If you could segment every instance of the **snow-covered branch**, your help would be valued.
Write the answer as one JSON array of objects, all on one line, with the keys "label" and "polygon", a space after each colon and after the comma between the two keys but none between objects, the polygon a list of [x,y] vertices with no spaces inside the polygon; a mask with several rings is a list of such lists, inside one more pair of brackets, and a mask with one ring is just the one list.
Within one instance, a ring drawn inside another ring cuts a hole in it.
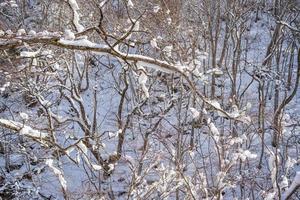
[{"label": "snow-covered branch", "polygon": [[131,54],[124,53],[105,45],[94,43],[86,39],[82,39],[71,41],[73,40],[67,40],[61,39],[61,35],[57,33],[49,33],[48,35],[34,36],[30,36],[14,37],[4,38],[0,39],[0,50],[4,50],[20,46],[22,46],[26,43],[27,44],[47,44],[69,49],[86,51],[90,51],[98,53],[107,54],[127,61],[128,62],[137,63],[142,66],[147,67],[153,68],[157,70],[166,72],[170,73],[174,72],[178,72],[183,73],[183,67],[173,65],[165,61],[163,61],[146,56],[141,55]]},{"label": "snow-covered branch", "polygon": [[115,48],[110,47],[106,45],[98,44],[85,39],[72,40],[68,40],[62,39],[60,34],[54,33],[49,33],[48,35],[36,36],[26,36],[0,39],[0,50],[8,49],[13,47],[22,46],[26,43],[27,44],[47,44],[57,46],[63,48],[76,50],[89,51],[102,54],[100,55],[109,55],[125,61],[129,63],[135,64],[140,67],[145,67],[150,68],[167,73],[178,73],[185,78],[194,94],[197,96],[207,104],[211,106],[220,113],[221,113],[228,118],[243,122],[247,121],[248,124],[249,119],[241,119],[233,117],[222,109],[214,104],[202,94],[197,90],[193,83],[188,77],[185,71],[186,67],[184,66],[176,65],[160,60],[146,56],[136,54],[132,54],[124,53],[120,51]]},{"label": "snow-covered branch", "polygon": [[19,132],[22,136],[23,135],[33,138],[37,139],[46,138],[48,135],[48,133],[42,132],[38,130],[36,130],[30,127],[19,122],[11,121],[13,120],[0,119],[0,126],[5,127],[3,128],[11,129],[11,130]]},{"label": "snow-covered branch", "polygon": [[58,168],[59,167],[54,166],[53,161],[52,159],[47,159],[45,163],[50,167],[53,172],[58,178],[62,188],[64,195],[65,196],[66,196],[67,184],[66,180],[65,180],[63,172]]},{"label": "snow-covered branch", "polygon": [[84,27],[80,24],[79,20],[80,22],[80,16],[78,12],[79,8],[78,4],[77,4],[76,0],[68,0],[68,4],[69,4],[73,12],[73,23],[77,31],[80,32],[84,30]]}]

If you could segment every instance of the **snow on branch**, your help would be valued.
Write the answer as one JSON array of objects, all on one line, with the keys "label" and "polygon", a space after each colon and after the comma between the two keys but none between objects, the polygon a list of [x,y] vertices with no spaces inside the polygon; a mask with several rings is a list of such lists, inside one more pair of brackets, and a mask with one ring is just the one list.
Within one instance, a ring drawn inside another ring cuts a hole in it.
[{"label": "snow on branch", "polygon": [[0,119],[0,126],[1,126],[5,128],[13,130],[18,132],[22,135],[23,135],[34,138],[38,139],[42,138],[46,138],[48,135],[48,133],[42,132],[38,130],[36,130],[32,128],[21,123],[10,120],[2,119]]},{"label": "snow on branch", "polygon": [[6,38],[8,39],[2,38],[0,40],[0,50],[10,49],[15,47],[22,46],[26,43],[27,44],[47,44],[69,49],[87,51],[91,51],[93,52],[106,54],[125,60],[130,63],[137,63],[141,66],[155,69],[161,71],[165,72],[170,73],[176,72],[183,73],[184,67],[178,65],[174,65],[167,62],[152,58],[147,56],[132,54],[128,54],[117,50],[105,45],[94,43],[86,39],[73,40],[69,40],[61,39],[61,35],[54,33],[49,33],[48,35],[36,36],[22,36],[11,38]]},{"label": "snow on branch", "polygon": [[193,83],[189,78],[186,72],[186,67],[176,64],[176,65],[160,60],[146,56],[136,54],[132,54],[124,53],[120,51],[115,48],[110,47],[106,45],[98,44],[90,41],[86,39],[72,40],[66,40],[61,38],[63,36],[52,33],[47,34],[49,35],[35,36],[20,36],[12,38],[7,38],[0,39],[0,50],[10,49],[18,46],[22,46],[26,43],[27,44],[47,44],[57,46],[62,48],[69,49],[87,51],[98,53],[102,55],[109,55],[125,61],[131,64],[135,64],[140,67],[153,68],[153,69],[167,73],[178,73],[183,76],[188,83],[192,91],[202,100],[207,104],[211,106],[219,112],[224,114],[228,118],[236,120],[245,123],[250,123],[251,119],[248,117],[239,116],[237,117],[233,116],[222,109],[215,105],[201,93],[197,89]]},{"label": "snow on branch", "polygon": [[82,32],[84,29],[84,27],[80,24],[79,20],[80,22],[80,17],[78,12],[79,8],[78,4],[77,4],[76,0],[69,0],[68,2],[73,12],[73,23],[75,27],[78,32]]},{"label": "snow on branch", "polygon": [[67,183],[64,177],[63,173],[60,169],[53,165],[53,160],[51,159],[47,159],[45,163],[50,167],[48,168],[51,168],[54,173],[58,178],[63,190],[64,190],[64,193],[67,189]]},{"label": "snow on branch", "polygon": [[101,48],[106,47],[106,46],[95,43],[92,42],[86,39],[82,39],[74,40],[75,41],[70,40],[60,39],[59,42],[60,43],[64,45],[79,46],[83,47],[96,48]]}]

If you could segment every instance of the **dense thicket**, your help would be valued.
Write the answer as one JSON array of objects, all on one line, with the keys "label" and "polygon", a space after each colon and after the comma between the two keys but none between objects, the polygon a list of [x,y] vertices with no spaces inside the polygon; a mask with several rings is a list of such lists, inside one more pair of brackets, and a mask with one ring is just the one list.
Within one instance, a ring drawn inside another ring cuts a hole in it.
[{"label": "dense thicket", "polygon": [[300,96],[299,92],[300,66],[299,36],[300,30],[300,2],[295,0],[151,0],[147,1],[131,0],[20,0],[12,1],[0,0],[0,180],[0,197],[4,199],[213,199],[299,199],[300,174],[299,170],[300,158]]}]

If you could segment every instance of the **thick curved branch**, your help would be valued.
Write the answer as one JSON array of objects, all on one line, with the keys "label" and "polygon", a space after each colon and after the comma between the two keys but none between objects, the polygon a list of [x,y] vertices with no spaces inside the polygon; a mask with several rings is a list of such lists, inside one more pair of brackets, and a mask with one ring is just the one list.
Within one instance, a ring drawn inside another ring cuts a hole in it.
[{"label": "thick curved branch", "polygon": [[119,59],[126,62],[126,63],[139,65],[144,67],[151,68],[168,73],[179,73],[188,83],[190,88],[196,96],[216,110],[224,114],[227,118],[243,122],[245,121],[231,116],[231,115],[222,109],[215,105],[208,99],[204,95],[199,92],[194,84],[189,78],[186,72],[186,67],[182,66],[174,65],[164,61],[141,55],[124,53],[114,48],[105,45],[94,43],[86,39],[71,40],[67,40],[61,39],[61,35],[56,33],[52,33],[45,36],[24,36],[18,37],[0,38],[0,50],[4,50],[22,46],[26,43],[27,44],[46,44],[55,46],[67,49],[75,50],[90,51],[104,55],[110,55]]},{"label": "thick curved branch", "polygon": [[60,34],[54,34],[50,34],[46,36],[28,36],[16,37],[0,38],[0,50],[5,50],[22,46],[26,43],[27,44],[45,44],[52,45],[63,48],[67,49],[87,51],[91,51],[111,55],[127,61],[128,62],[141,62],[140,65],[148,65],[145,67],[159,68],[159,70],[166,72],[182,72],[182,70],[178,67],[163,61],[140,55],[130,54],[123,53],[117,50],[112,48],[105,45],[97,44],[84,39],[77,40],[73,41],[69,40],[61,40]]}]

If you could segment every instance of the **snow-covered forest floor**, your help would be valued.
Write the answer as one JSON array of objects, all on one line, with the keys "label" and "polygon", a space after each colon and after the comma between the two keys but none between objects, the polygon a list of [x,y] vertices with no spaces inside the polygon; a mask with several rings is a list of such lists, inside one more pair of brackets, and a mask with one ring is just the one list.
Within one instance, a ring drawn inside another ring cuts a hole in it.
[{"label": "snow-covered forest floor", "polygon": [[80,0],[52,1],[45,0],[15,1],[0,0],[0,199],[169,199],[174,200],[189,199],[239,199],[300,199],[300,86],[300,52],[299,48],[300,28],[300,3],[296,0],[227,1],[191,0],[153,0],[147,1],[123,0],[84,1]]}]

